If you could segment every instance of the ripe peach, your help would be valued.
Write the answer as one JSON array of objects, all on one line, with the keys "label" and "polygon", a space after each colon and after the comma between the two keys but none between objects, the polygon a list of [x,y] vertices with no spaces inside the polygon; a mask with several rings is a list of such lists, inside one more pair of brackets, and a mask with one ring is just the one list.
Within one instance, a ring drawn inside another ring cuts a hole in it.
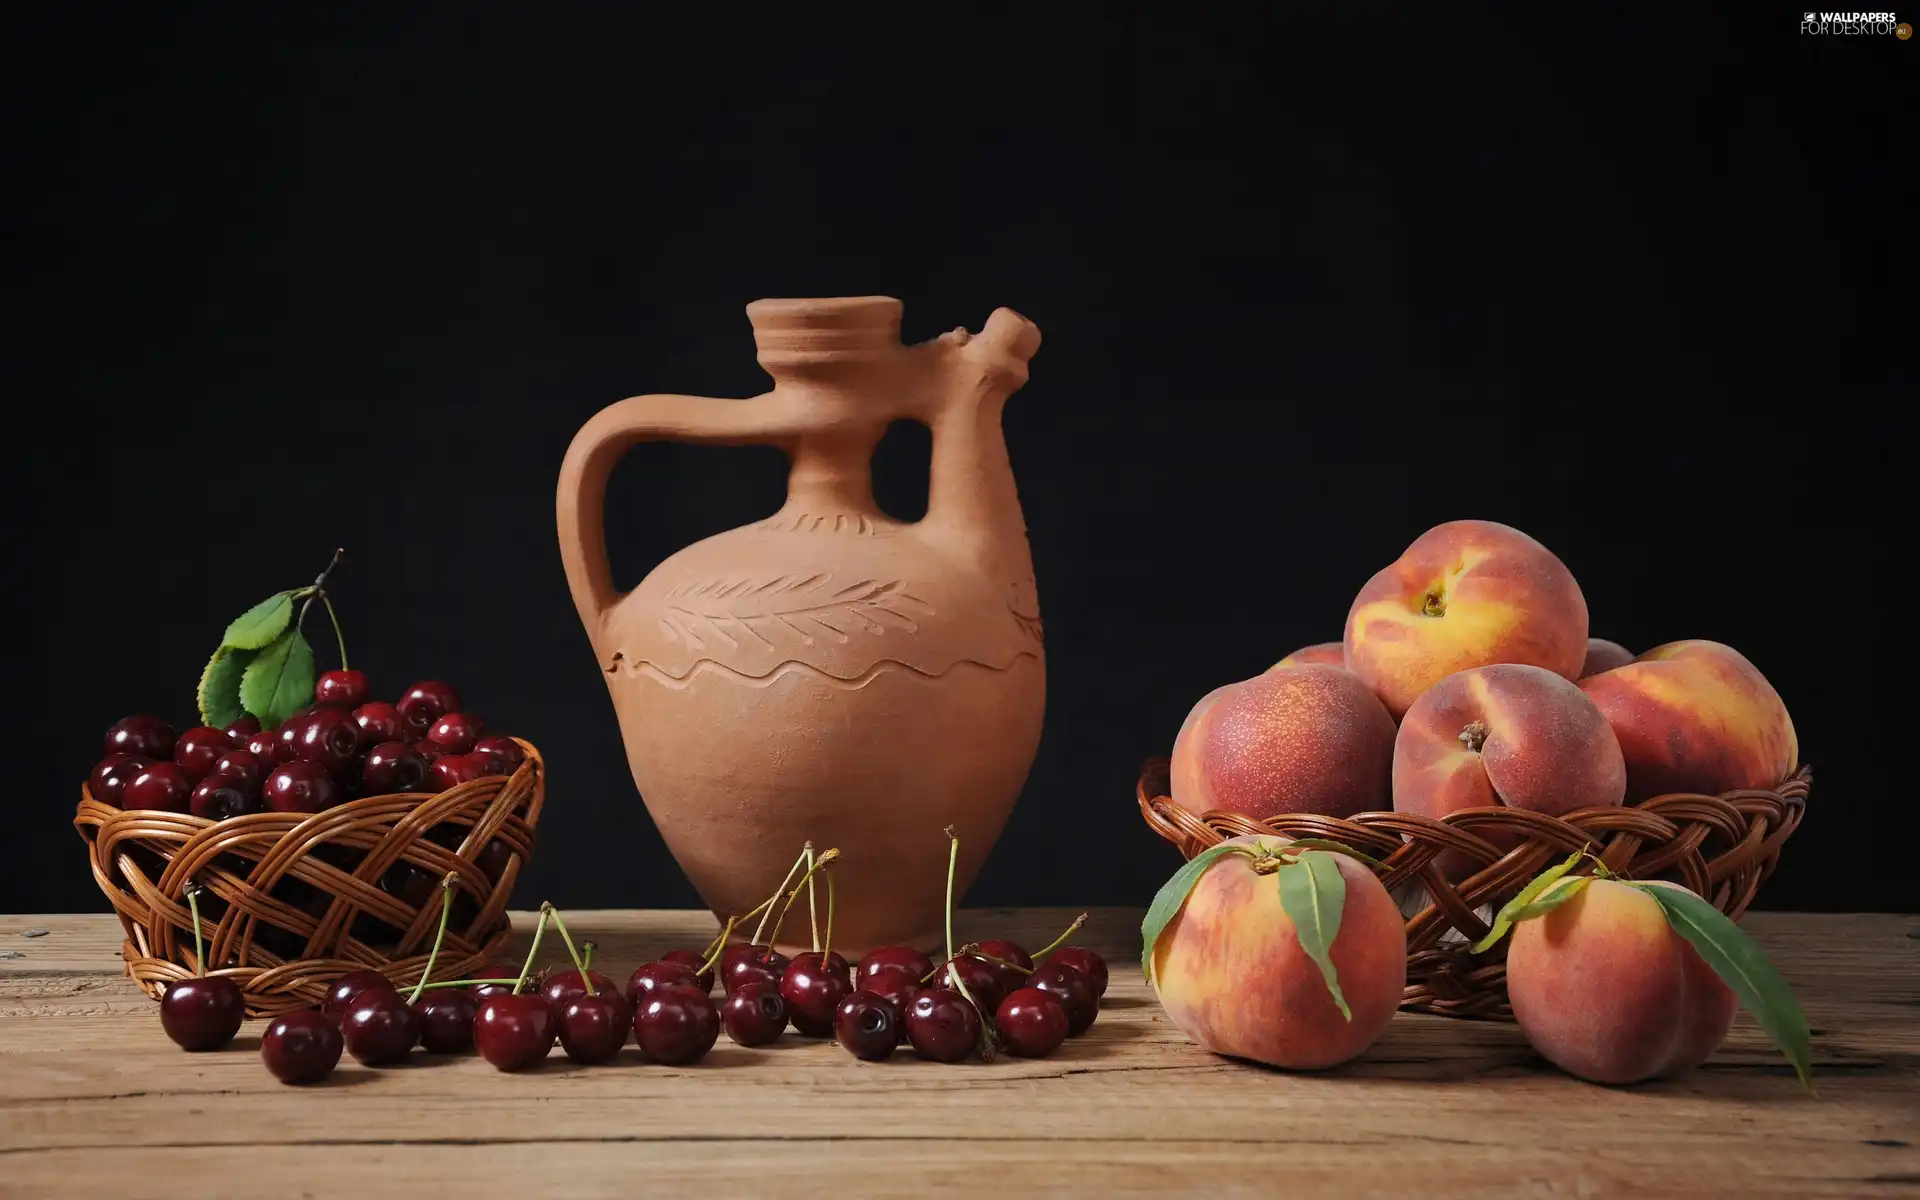
[{"label": "ripe peach", "polygon": [[1729,1030],[1737,1003],[1733,992],[1669,924],[1658,902],[1643,892],[1614,880],[1593,880],[1570,900],[1541,916],[1514,925],[1506,961],[1507,986],[1515,1019],[1536,1050],[1567,1072],[1600,1083],[1621,1084],[1677,1074],[1699,1065],[1721,1044]]},{"label": "ripe peach", "polygon": [[1379,572],[1359,591],[1344,628],[1345,665],[1378,693],[1396,718],[1405,713],[1429,686],[1456,672],[1497,663],[1527,663],[1569,678],[1577,677],[1587,651],[1588,613],[1583,594],[1567,567],[1542,544],[1520,531],[1494,522],[1463,520],[1438,525],[1417,538],[1395,562]]},{"label": "ripe peach", "polygon": [[1303,665],[1327,665],[1344,667],[1344,645],[1341,641],[1311,645],[1295,650],[1275,664],[1275,668]]},{"label": "ripe peach", "polygon": [[1752,663],[1732,648],[1716,642],[1695,640],[1668,643],[1648,651],[1631,663],[1580,681],[1580,686],[1611,724],[1625,758],[1630,802],[1670,792],[1718,793],[1743,788],[1773,787],[1787,777],[1798,763],[1798,746],[1794,725],[1780,696]]},{"label": "ripe peach", "polygon": [[1376,697],[1351,672],[1324,664],[1273,668],[1260,675],[1215,689],[1193,707],[1176,737],[1171,760],[1171,799],[1196,815],[1218,808],[1260,819],[1283,811],[1341,816],[1388,807],[1394,723]]},{"label": "ripe peach", "polygon": [[[1364,1052],[1378,1037],[1402,1001],[1406,975],[1405,925],[1397,907],[1372,872],[1346,855],[1333,855],[1346,885],[1343,912],[1329,955],[1353,1019],[1347,1021],[1331,996],[1319,967],[1301,947],[1272,874],[1257,874],[1249,857],[1229,853],[1207,868],[1154,946],[1153,982],[1159,1001],[1173,1024],[1200,1046],[1212,1052],[1293,1069],[1319,1069],[1342,1063]],[[1235,843],[1283,846],[1287,838],[1234,838]]]},{"label": "ripe peach", "polygon": [[[1619,745],[1602,714],[1573,683],[1544,668],[1518,664],[1497,664],[1449,675],[1423,694],[1401,721],[1393,758],[1393,792],[1395,810],[1439,818],[1459,809],[1500,805],[1558,815],[1582,808],[1621,804],[1627,776]],[[1467,856],[1444,851],[1438,865],[1449,877],[1457,880],[1478,867]],[[1480,835],[1500,846],[1503,839],[1485,832]]]},{"label": "ripe peach", "polygon": [[1588,641],[1586,657],[1578,678],[1582,679],[1626,664],[1634,660],[1632,652],[1619,643],[1610,640],[1590,637]]}]

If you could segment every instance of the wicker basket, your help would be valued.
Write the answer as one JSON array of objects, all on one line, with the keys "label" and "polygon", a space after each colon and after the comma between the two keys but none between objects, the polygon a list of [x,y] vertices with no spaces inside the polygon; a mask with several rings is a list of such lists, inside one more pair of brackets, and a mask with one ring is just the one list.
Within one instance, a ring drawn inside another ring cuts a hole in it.
[{"label": "wicker basket", "polygon": [[[1745,790],[1716,795],[1666,794],[1632,806],[1583,809],[1558,818],[1511,808],[1464,809],[1441,820],[1399,812],[1370,812],[1344,818],[1289,813],[1261,820],[1217,810],[1198,817],[1171,802],[1167,758],[1149,759],[1137,786],[1138,804],[1149,826],[1189,858],[1233,836],[1267,834],[1335,839],[1380,861],[1376,872],[1407,915],[1408,973],[1402,1008],[1450,1016],[1512,1020],[1505,984],[1505,940],[1478,956],[1469,947],[1489,931],[1490,915],[1547,866],[1588,845],[1616,875],[1641,879],[1664,878],[1686,885],[1734,919],[1745,911],[1802,818],[1812,772],[1804,765],[1773,790]],[[1449,883],[1433,862],[1443,850],[1467,856],[1478,869],[1457,883]],[[1503,835],[1519,844],[1502,854],[1483,834]]]},{"label": "wicker basket", "polygon": [[350,970],[375,967],[401,987],[418,981],[439,924],[441,881],[450,871],[458,875],[448,928],[434,975],[461,979],[483,964],[511,935],[505,906],[531,850],[544,796],[544,762],[532,744],[516,739],[527,757],[513,775],[481,778],[437,794],[394,794],[361,798],[315,814],[258,813],[217,821],[169,812],[120,809],[94,800],[84,786],[74,825],[89,845],[93,875],[123,923],[126,972],[156,1000],[169,983],[198,973],[192,919],[183,889],[191,878],[203,885],[200,906],[208,962],[240,984],[250,1017],[319,1005],[332,981]]}]

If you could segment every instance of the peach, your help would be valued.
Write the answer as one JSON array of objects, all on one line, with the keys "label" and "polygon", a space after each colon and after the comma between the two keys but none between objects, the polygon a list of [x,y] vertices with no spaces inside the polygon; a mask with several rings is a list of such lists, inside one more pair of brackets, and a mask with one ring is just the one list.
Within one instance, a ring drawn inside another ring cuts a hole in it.
[{"label": "peach", "polygon": [[1634,802],[1669,792],[1719,793],[1736,789],[1773,787],[1787,777],[1798,763],[1798,745],[1794,725],[1780,696],[1752,663],[1732,648],[1715,642],[1695,640],[1666,643],[1641,655],[1631,663],[1582,680],[1580,686],[1611,724],[1626,760],[1629,801]]},{"label": "peach", "polygon": [[1337,816],[1387,808],[1395,725],[1379,701],[1350,671],[1325,665],[1272,668],[1260,675],[1215,689],[1193,707],[1176,737],[1171,760],[1171,799],[1197,815],[1216,808],[1260,819],[1282,812],[1307,812]]},{"label": "peach", "polygon": [[1582,679],[1626,664],[1634,660],[1634,654],[1621,644],[1610,640],[1590,637],[1588,641],[1586,657],[1578,678]]},{"label": "peach", "polygon": [[1720,1046],[1731,1026],[1737,998],[1682,936],[1671,928],[1658,901],[1637,889],[1612,880],[1594,880],[1556,909],[1514,925],[1506,961],[1506,978],[1513,1014],[1532,1046],[1551,1062],[1574,1075],[1599,1083],[1621,1084],[1677,1074],[1699,1065]]},{"label": "peach", "polygon": [[1276,668],[1303,665],[1326,665],[1344,667],[1344,645],[1341,641],[1311,645],[1295,650],[1275,664]]},{"label": "peach", "polygon": [[1497,663],[1534,665],[1571,679],[1577,676],[1587,653],[1588,613],[1584,596],[1567,567],[1544,546],[1520,531],[1493,522],[1464,520],[1437,525],[1416,539],[1396,561],[1373,576],[1353,602],[1344,631],[1345,665],[1377,692],[1395,717],[1403,715],[1427,688],[1453,673]]},{"label": "peach", "polygon": [[[1439,819],[1459,809],[1501,805],[1555,815],[1590,807],[1621,804],[1625,790],[1626,770],[1619,744],[1601,712],[1574,683],[1542,667],[1500,663],[1447,676],[1419,698],[1401,721],[1393,758],[1394,809]],[[1455,880],[1478,868],[1467,856],[1450,850],[1439,857],[1440,870]],[[1505,844],[1499,836],[1479,833],[1497,846]]]},{"label": "peach", "polygon": [[[1228,854],[1215,861],[1198,879],[1178,914],[1162,931],[1153,949],[1153,986],[1167,1017],[1196,1044],[1215,1053],[1293,1069],[1321,1069],[1359,1056],[1375,1041],[1401,1004],[1406,978],[1405,927],[1399,909],[1369,869],[1345,855],[1332,854],[1347,887],[1340,922],[1329,955],[1353,1019],[1342,1015],[1316,963],[1301,947],[1272,875],[1257,873],[1247,855]],[[1280,848],[1288,839],[1237,837],[1232,842]]]}]

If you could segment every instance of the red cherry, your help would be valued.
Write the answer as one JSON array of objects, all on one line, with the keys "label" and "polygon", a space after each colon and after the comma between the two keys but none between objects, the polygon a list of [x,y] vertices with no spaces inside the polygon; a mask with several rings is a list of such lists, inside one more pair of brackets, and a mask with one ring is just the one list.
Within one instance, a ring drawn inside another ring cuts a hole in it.
[{"label": "red cherry", "polygon": [[366,795],[380,795],[402,793],[418,793],[428,790],[429,766],[425,759],[402,742],[390,741],[376,745],[368,751],[362,765],[362,780]]},{"label": "red cherry", "polygon": [[225,727],[224,731],[231,745],[237,748],[244,748],[251,737],[261,729],[260,721],[252,715],[245,715]]},{"label": "red cherry", "polygon": [[194,782],[187,773],[171,761],[153,762],[125,782],[121,790],[121,806],[128,810],[153,810],[187,813],[190,809],[190,800]]},{"label": "red cherry", "polygon": [[437,793],[487,776],[489,772],[485,763],[477,756],[462,754],[447,754],[432,763],[429,774],[431,783],[430,790]]},{"label": "red cherry", "polygon": [[859,984],[860,989],[882,996],[892,1001],[903,1015],[910,1008],[915,997],[929,985],[920,984],[919,977],[902,967],[896,966],[866,974]]},{"label": "red cherry", "polygon": [[902,1027],[902,1016],[891,1000],[870,991],[855,991],[847,995],[836,1008],[833,1025],[834,1035],[839,1044],[860,1059],[872,1061],[885,1060],[900,1042]]},{"label": "red cherry", "polygon": [[972,1052],[979,1040],[981,1029],[981,1015],[957,992],[941,989],[929,989],[921,992],[914,1000],[906,1015],[907,1038],[921,1056],[938,1062],[959,1062]]},{"label": "red cherry", "polygon": [[117,753],[108,756],[96,765],[88,780],[88,791],[94,800],[119,808],[125,783],[150,765],[151,760],[143,756],[126,753]]},{"label": "red cherry", "polygon": [[730,1038],[737,1044],[750,1047],[769,1044],[777,1039],[788,1023],[787,1009],[776,985],[764,982],[746,982],[734,989],[721,1004],[721,1021]]},{"label": "red cherry", "polygon": [[766,982],[778,989],[789,962],[788,958],[770,947],[742,944],[729,945],[723,952],[720,965],[720,979],[725,992],[730,993],[741,984],[749,982]]},{"label": "red cherry", "polygon": [[1029,978],[1028,986],[1052,995],[1061,1002],[1068,1019],[1068,1036],[1078,1036],[1093,1024],[1099,1011],[1099,999],[1087,977],[1074,968],[1063,963],[1050,960],[1047,964],[1037,968]]},{"label": "red cherry", "polygon": [[310,762],[296,761],[283,764],[270,774],[263,785],[262,796],[268,808],[275,812],[316,813],[340,803],[342,798],[339,786],[332,776],[322,767]]},{"label": "red cherry", "polygon": [[410,730],[416,735],[423,735],[443,716],[450,712],[458,712],[462,708],[456,692],[445,682],[428,680],[415,683],[395,705]]},{"label": "red cherry", "polygon": [[647,994],[633,1017],[636,1037],[641,1047],[651,1059],[664,1064],[678,1065],[697,1061],[711,1049],[719,1033],[720,1017],[708,994],[695,987],[669,984]]},{"label": "red cherry", "polygon": [[472,752],[489,760],[491,764],[491,774],[512,775],[525,761],[525,752],[512,738],[500,735],[491,735],[478,739]]},{"label": "red cherry", "polygon": [[368,692],[368,682],[364,673],[357,670],[340,669],[327,671],[319,677],[314,690],[314,699],[317,704],[336,706],[352,709],[366,703]]},{"label": "red cherry", "polygon": [[337,1065],[343,1049],[343,1039],[337,1024],[312,1010],[295,1010],[281,1015],[270,1022],[261,1039],[262,1058],[270,1072],[286,1084],[308,1084],[326,1078]]},{"label": "red cherry", "polygon": [[137,715],[122,719],[110,728],[104,738],[103,755],[120,753],[137,754],[150,759],[171,758],[176,739],[175,731],[162,718],[146,715]]},{"label": "red cherry", "polygon": [[624,1045],[632,1028],[632,1019],[626,1001],[610,988],[590,996],[581,993],[559,1009],[559,1041],[567,1056],[579,1064],[590,1065],[611,1060]]},{"label": "red cherry", "polygon": [[467,988],[447,988],[425,992],[413,1006],[420,1025],[420,1045],[427,1053],[442,1054],[468,1053],[473,1050],[473,1025],[479,1003]]},{"label": "red cherry", "polygon": [[864,987],[864,980],[882,971],[897,969],[907,971],[916,979],[922,979],[933,970],[933,964],[928,955],[914,948],[906,946],[888,946],[874,949],[862,957],[859,964],[858,975]]},{"label": "red cherry", "polygon": [[1092,950],[1074,946],[1066,946],[1055,951],[1046,959],[1049,964],[1058,963],[1074,968],[1087,978],[1094,989],[1096,997],[1104,996],[1109,982],[1109,969],[1103,957]]},{"label": "red cherry", "polygon": [[1047,1056],[1057,1049],[1067,1036],[1069,1024],[1066,1010],[1056,996],[1037,988],[1023,987],[1012,991],[999,1005],[994,1025],[1001,1041],[1010,1052],[1023,1057],[1038,1058]]},{"label": "red cherry", "polygon": [[304,718],[305,724],[296,741],[296,759],[322,766],[338,779],[361,751],[360,732],[350,713],[339,708],[322,708]]},{"label": "red cherry", "polygon": [[205,778],[215,761],[231,747],[224,730],[203,726],[187,729],[177,740],[172,757],[174,762],[196,781]]},{"label": "red cherry", "polygon": [[473,1026],[474,1044],[483,1057],[500,1071],[517,1071],[531,1068],[546,1058],[550,1052],[557,1032],[554,1012],[543,996],[525,993],[517,994],[492,995],[481,1002]]},{"label": "red cherry", "polygon": [[408,747],[422,758],[429,766],[443,757],[448,757],[452,753],[445,747],[423,738],[406,743]]},{"label": "red cherry", "polygon": [[292,760],[291,745],[283,740],[280,729],[254,732],[247,740],[245,748],[268,769]]},{"label": "red cherry", "polygon": [[361,993],[345,1011],[341,1023],[345,1050],[364,1065],[374,1066],[387,1065],[404,1060],[420,1038],[420,1021],[416,1013],[394,989],[369,988]]},{"label": "red cherry", "polygon": [[426,735],[427,739],[447,748],[454,753],[463,754],[472,751],[483,731],[481,722],[477,718],[463,712],[454,712],[442,716],[431,726]]},{"label": "red cherry", "polygon": [[241,784],[248,790],[257,792],[271,766],[246,749],[230,749],[215,761],[206,777],[227,779]]},{"label": "red cherry", "polygon": [[673,985],[699,988],[698,977],[691,968],[682,963],[661,960],[640,965],[630,976],[625,995],[630,1007],[637,1010],[641,1007],[645,996],[661,987]]},{"label": "red cherry", "polygon": [[207,976],[179,980],[168,986],[160,1001],[162,1027],[172,1041],[188,1051],[206,1051],[220,1048],[230,1043],[242,1024],[245,1005],[241,991],[231,978],[224,976]]},{"label": "red cherry", "polygon": [[663,963],[675,963],[685,966],[696,975],[696,984],[705,990],[711,991],[715,972],[705,969],[706,958],[694,951],[683,949],[675,949],[663,954],[659,961]]},{"label": "red cherry", "polygon": [[992,962],[999,985],[999,994],[1003,996],[1023,986],[1034,964],[1032,959],[1025,949],[1012,941],[1001,939],[990,939],[979,943],[978,952],[984,958],[1010,964],[1004,967]]},{"label": "red cherry", "polygon": [[311,712],[302,712],[289,718],[278,727],[276,734],[281,747],[279,762],[283,763],[300,760],[299,747]]},{"label": "red cherry", "polygon": [[[546,997],[557,1013],[562,1012],[574,1000],[587,995],[581,974],[577,969],[570,968],[550,975],[541,987],[540,992]],[[591,979],[595,994],[610,993],[618,995],[619,991],[614,981],[600,972],[589,970],[586,977]]]},{"label": "red cherry", "polygon": [[351,715],[360,730],[362,745],[373,745],[386,742],[404,740],[405,726],[397,709],[391,704],[384,702],[370,702],[354,708]]},{"label": "red cherry", "polygon": [[217,821],[265,809],[256,790],[247,786],[244,780],[214,775],[209,775],[194,787],[190,795],[189,810],[196,817]]},{"label": "red cherry", "polygon": [[836,1008],[853,990],[847,974],[835,971],[816,953],[802,953],[794,957],[783,974],[780,988],[782,999],[786,1002],[789,1018],[795,1030],[805,1036],[820,1037],[833,1034]]}]

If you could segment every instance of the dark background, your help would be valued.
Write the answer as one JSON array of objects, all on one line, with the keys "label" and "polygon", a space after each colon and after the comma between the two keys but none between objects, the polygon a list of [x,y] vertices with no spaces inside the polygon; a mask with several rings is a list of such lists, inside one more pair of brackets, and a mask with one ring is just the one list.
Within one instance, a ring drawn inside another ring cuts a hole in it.
[{"label": "dark background", "polygon": [[[1893,396],[1911,396],[1913,153],[1917,41],[1799,36],[1796,13],[1506,16],[1464,3],[1425,16],[1135,4],[798,10],[712,4],[697,17],[531,6],[369,12],[42,5],[13,9],[8,54],[9,510],[13,738],[0,911],[103,909],[69,818],[102,730],[125,712],[153,710],[190,725],[195,677],[229,617],[349,548],[337,591],[354,659],[389,697],[419,676],[449,678],[492,725],[540,743],[553,771],[539,854],[517,900],[612,906],[695,903],[633,791],[606,692],[568,598],[556,551],[551,490],[569,437],[602,404],[644,390],[748,396],[764,389],[741,306],[759,296],[898,295],[914,341],[1014,306],[1047,338],[1006,418],[1049,632],[1049,724],[1027,791],[970,902],[1143,903],[1179,860],[1141,824],[1131,785],[1201,693],[1339,631],[1354,590],[1429,525],[1469,515],[1514,523],[1558,551],[1584,585],[1596,632],[1634,646],[1705,636],[1743,649],[1787,697],[1818,780],[1811,812],[1761,906],[1911,909],[1910,891],[1869,856],[1912,822],[1890,747],[1913,676],[1909,524],[1895,528]],[[624,587],[680,545],[772,512],[784,485],[777,451],[644,446],[621,467],[609,499],[615,562]],[[927,435],[904,429],[882,446],[878,494],[896,516],[923,512]]]}]

